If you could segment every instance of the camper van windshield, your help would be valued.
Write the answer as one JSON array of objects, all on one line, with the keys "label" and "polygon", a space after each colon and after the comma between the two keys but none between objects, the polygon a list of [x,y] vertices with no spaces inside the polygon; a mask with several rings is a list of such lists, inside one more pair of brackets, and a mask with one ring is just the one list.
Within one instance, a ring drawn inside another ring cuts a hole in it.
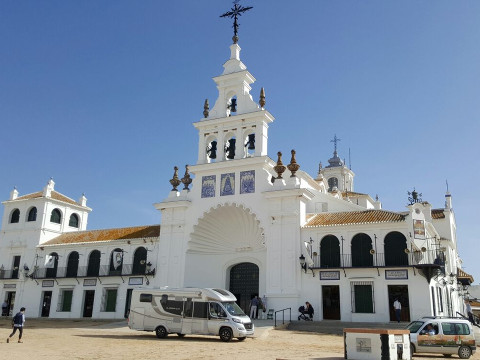
[{"label": "camper van windshield", "polygon": [[245,316],[245,314],[239,306],[234,302],[222,302],[223,305],[228,312],[232,315],[241,316]]}]

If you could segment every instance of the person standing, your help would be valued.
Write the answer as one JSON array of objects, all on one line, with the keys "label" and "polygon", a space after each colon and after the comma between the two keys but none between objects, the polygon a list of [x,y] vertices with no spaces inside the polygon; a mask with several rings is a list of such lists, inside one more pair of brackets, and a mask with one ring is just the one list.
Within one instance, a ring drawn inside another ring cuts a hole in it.
[{"label": "person standing", "polygon": [[8,304],[5,299],[4,302],[2,304],[2,316],[8,316]]},{"label": "person standing", "polygon": [[256,294],[252,299],[250,305],[250,317],[251,319],[255,319],[257,314],[258,302],[258,298]]},{"label": "person standing", "polygon": [[18,343],[22,343],[23,341],[22,342],[23,329],[25,321],[25,307],[22,307],[18,313],[13,317],[12,322],[12,326],[13,330],[9,337],[7,339],[7,343],[9,343],[11,338],[12,338],[18,329],[19,332],[19,336]]},{"label": "person standing", "polygon": [[473,324],[474,322],[473,313],[471,305],[468,299],[465,299],[465,310],[467,314],[469,321]]},{"label": "person standing", "polygon": [[396,298],[393,304],[393,305],[395,312],[396,319],[398,323],[400,322],[401,314],[401,306],[402,308],[400,301]]},{"label": "person standing", "polygon": [[313,319],[314,309],[312,305],[307,301],[306,303],[305,312],[308,313],[309,317],[312,322]]}]

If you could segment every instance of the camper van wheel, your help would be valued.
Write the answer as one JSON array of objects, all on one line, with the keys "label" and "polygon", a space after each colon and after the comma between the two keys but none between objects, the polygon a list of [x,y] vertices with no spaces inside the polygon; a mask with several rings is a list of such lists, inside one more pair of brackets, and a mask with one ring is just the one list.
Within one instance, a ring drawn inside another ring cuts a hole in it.
[{"label": "camper van wheel", "polygon": [[243,341],[247,338],[245,337],[240,337],[239,336],[238,341]]},{"label": "camper van wheel", "polygon": [[155,329],[155,330],[157,338],[165,338],[168,334],[166,328],[162,326],[160,326]]},{"label": "camper van wheel", "polygon": [[226,327],[222,327],[219,334],[222,341],[227,342],[231,340],[233,335],[232,331],[230,328]]},{"label": "camper van wheel", "polygon": [[461,359],[469,359],[472,353],[470,347],[466,346],[461,346],[458,351],[458,354]]},{"label": "camper van wheel", "polygon": [[176,334],[180,337],[184,337],[185,335],[186,334],[178,333]]}]

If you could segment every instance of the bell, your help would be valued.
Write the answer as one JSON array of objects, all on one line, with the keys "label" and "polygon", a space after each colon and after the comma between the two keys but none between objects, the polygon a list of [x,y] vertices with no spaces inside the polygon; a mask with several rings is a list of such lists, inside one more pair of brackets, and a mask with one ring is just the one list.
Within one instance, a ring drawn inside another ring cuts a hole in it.
[{"label": "bell", "polygon": [[236,139],[233,139],[233,138],[228,141],[228,145],[226,148],[227,159],[234,159],[235,155],[235,149]]},{"label": "bell", "polygon": [[207,155],[212,159],[216,159],[217,143],[217,141],[213,140],[215,141],[212,141],[209,147],[208,149],[207,147]]},{"label": "bell", "polygon": [[237,99],[236,98],[232,98],[231,101],[231,103],[229,107],[231,112],[234,113],[237,111],[236,108],[236,104],[237,106],[236,101]]},{"label": "bell", "polygon": [[249,135],[248,136],[248,140],[245,146],[248,146],[248,150],[254,150],[255,148],[255,134],[251,134]]}]

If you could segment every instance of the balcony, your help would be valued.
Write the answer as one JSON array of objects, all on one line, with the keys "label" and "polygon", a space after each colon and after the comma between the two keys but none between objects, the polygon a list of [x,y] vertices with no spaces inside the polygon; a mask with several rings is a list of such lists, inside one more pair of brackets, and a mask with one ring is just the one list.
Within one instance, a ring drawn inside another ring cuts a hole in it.
[{"label": "balcony", "polygon": [[12,269],[6,269],[0,268],[0,279],[19,279],[19,272],[18,268]]},{"label": "balcony", "polygon": [[443,253],[436,250],[429,250],[427,251],[416,251],[407,253],[403,252],[398,254],[370,253],[353,256],[350,254],[341,254],[329,257],[325,255],[321,256],[317,254],[312,256],[313,264],[312,269],[337,269],[350,268],[395,267],[414,267],[419,269],[432,268],[438,269],[443,267],[445,263]]},{"label": "balcony", "polygon": [[47,279],[70,278],[95,277],[129,276],[136,275],[142,276],[147,275],[154,275],[155,270],[148,272],[144,266],[135,266],[132,264],[123,264],[122,267],[115,270],[111,269],[111,265],[103,265],[96,267],[80,266],[76,269],[72,267],[44,268],[37,268],[30,276],[31,278],[38,279]]}]

